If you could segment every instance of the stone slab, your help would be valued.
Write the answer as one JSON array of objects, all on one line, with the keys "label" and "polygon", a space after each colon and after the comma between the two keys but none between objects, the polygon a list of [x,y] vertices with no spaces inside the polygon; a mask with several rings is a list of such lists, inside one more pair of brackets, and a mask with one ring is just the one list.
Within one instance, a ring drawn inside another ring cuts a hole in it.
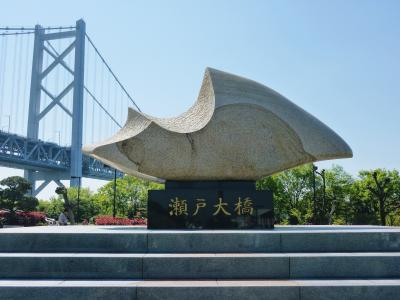
[{"label": "stone slab", "polygon": [[153,253],[204,253],[208,252],[221,253],[267,253],[280,252],[280,234],[267,234],[255,231],[251,233],[245,232],[226,232],[220,231],[211,233],[209,232],[186,232],[175,233],[177,232],[150,232],[148,235],[148,252]]},{"label": "stone slab", "polygon": [[136,254],[55,254],[51,253],[45,254],[23,253],[0,253],[0,278],[16,278],[21,279],[25,278],[44,279],[100,279],[130,279],[134,278],[138,279],[142,278],[142,254]]},{"label": "stone slab", "polygon": [[136,287],[129,288],[111,287],[61,287],[0,287],[1,299],[14,300],[21,300],[25,299],[34,300],[77,300],[100,299],[136,300]]},{"label": "stone slab", "polygon": [[149,230],[145,227],[119,226],[36,226],[38,227],[12,228],[0,229],[0,252],[57,252],[64,253],[68,252],[115,253],[237,253],[261,253],[328,252],[400,252],[400,228],[396,227],[364,226],[275,226],[275,230],[204,230],[200,231],[190,230]]},{"label": "stone slab", "polygon": [[311,231],[305,232],[289,232],[281,233],[281,251],[284,252],[359,252],[366,251],[370,252],[375,251],[400,251],[400,235],[398,231],[393,232],[381,231],[382,232],[370,231],[357,231],[351,232],[333,231],[321,231],[315,232]]},{"label": "stone slab", "polygon": [[34,253],[0,253],[0,278],[31,278],[54,279],[58,278],[75,279],[188,279],[282,279],[320,278],[322,279],[337,278],[400,278],[400,253],[341,253],[265,254],[261,253],[235,254],[117,254],[108,253],[104,254],[92,253],[85,254],[57,253],[44,254]]},{"label": "stone slab", "polygon": [[379,299],[392,300],[397,299],[400,291],[400,279],[394,280],[246,280],[222,281],[218,280],[184,281],[138,281],[126,280],[122,281],[86,280],[79,281],[69,280],[0,280],[0,294],[2,299],[13,300],[26,299],[37,300],[58,299],[62,300],[113,299],[147,300],[156,299],[189,299],[193,300],[202,299],[240,300],[245,299],[271,299],[290,300],[339,299],[366,300]]},{"label": "stone slab", "polygon": [[286,255],[276,254],[148,254],[144,256],[143,265],[143,279],[231,279],[272,278],[276,279],[283,278],[289,278],[289,259]]},{"label": "stone slab", "polygon": [[49,234],[27,233],[4,233],[0,235],[0,252],[81,252],[92,253],[101,252],[124,253],[143,253],[147,252],[147,234],[143,233],[130,234],[124,233],[113,234],[101,233],[53,233]]},{"label": "stone slab", "polygon": [[156,300],[160,299],[167,300],[185,299],[198,300],[204,299],[217,300],[225,299],[234,300],[256,300],[260,299],[267,300],[273,300],[277,299],[284,300],[299,300],[298,295],[298,287],[271,287],[267,289],[263,287],[223,287],[218,286],[214,287],[187,287],[183,288],[179,287],[163,288],[155,287],[149,288],[137,287],[137,299],[144,300]]},{"label": "stone slab", "polygon": [[351,278],[355,279],[368,278],[400,278],[400,253],[318,253],[290,254],[290,278]]},{"label": "stone slab", "polygon": [[395,300],[399,299],[400,291],[400,286],[396,285],[375,286],[373,285],[364,285],[360,286],[309,286],[300,288],[300,299],[315,300],[335,300],[339,299],[344,300],[375,300],[379,299],[390,300]]}]

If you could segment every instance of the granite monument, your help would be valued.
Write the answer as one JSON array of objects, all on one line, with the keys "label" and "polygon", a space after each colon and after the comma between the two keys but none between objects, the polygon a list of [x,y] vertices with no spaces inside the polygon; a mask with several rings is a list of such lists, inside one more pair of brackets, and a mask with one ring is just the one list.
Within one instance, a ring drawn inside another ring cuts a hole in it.
[{"label": "granite monument", "polygon": [[188,111],[175,118],[158,118],[129,109],[128,118],[123,128],[112,137],[100,143],[84,147],[84,152],[128,174],[145,179],[166,183],[165,191],[149,191],[149,228],[182,228],[203,229],[238,228],[242,229],[257,228],[273,228],[273,218],[272,195],[269,191],[255,191],[255,180],[302,164],[324,160],[352,157],[352,151],[345,141],[331,129],[316,118],[277,92],[252,80],[207,67],[197,101]]}]

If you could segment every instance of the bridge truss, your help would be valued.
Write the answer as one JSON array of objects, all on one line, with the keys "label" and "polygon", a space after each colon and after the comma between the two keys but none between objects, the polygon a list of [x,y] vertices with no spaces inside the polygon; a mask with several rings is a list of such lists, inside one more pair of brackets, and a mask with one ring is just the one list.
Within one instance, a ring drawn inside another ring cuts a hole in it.
[{"label": "bridge truss", "polygon": [[[84,124],[84,94],[99,106],[98,110],[102,112],[107,118],[111,119],[117,129],[121,127],[121,118],[116,118],[117,108],[117,92],[115,92],[115,98],[110,100],[110,91],[108,91],[108,101],[114,104],[104,104],[85,84],[85,45],[87,41],[109,73],[108,84],[111,77],[127,99],[126,105],[132,104],[140,111],[138,107],[104,59],[86,32],[86,23],[82,20],[78,20],[75,26],[47,28],[37,25],[33,28],[0,28],[7,31],[0,35],[5,36],[14,34],[34,34],[34,39],[30,86],[27,128],[27,136],[6,131],[0,128],[0,165],[24,170],[24,175],[32,184],[32,194],[37,195],[53,180],[57,185],[62,186],[61,180],[70,180],[70,186],[80,186],[82,177],[110,180],[117,174],[120,178],[123,174],[93,158],[83,155],[81,150],[83,142]],[[70,119],[70,146],[62,146],[58,143],[41,140],[39,136],[40,129],[44,127],[43,121],[50,113],[57,109],[57,113],[61,112]],[[63,86],[56,92],[46,85],[48,77],[54,76],[60,69],[69,74],[70,80],[62,82]],[[61,40],[66,41],[64,49],[55,48],[54,43]],[[104,82],[102,80],[100,96],[104,96],[103,90]],[[51,58],[51,62],[44,62],[44,55]],[[96,65],[94,65],[94,83],[97,75]],[[70,105],[66,105],[67,97],[72,100]],[[114,115],[108,110],[111,110],[114,105]],[[9,30],[21,30],[15,33]],[[93,114],[91,120],[96,119]],[[11,113],[8,120],[10,124]],[[92,113],[96,110],[93,106]],[[95,131],[94,125],[91,132]],[[39,180],[41,184],[37,185]]]}]

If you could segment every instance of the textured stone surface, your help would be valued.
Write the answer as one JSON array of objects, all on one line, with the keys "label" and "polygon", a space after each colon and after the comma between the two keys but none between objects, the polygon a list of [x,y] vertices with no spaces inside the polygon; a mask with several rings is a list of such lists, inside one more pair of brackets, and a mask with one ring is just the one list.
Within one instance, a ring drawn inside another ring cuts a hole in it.
[{"label": "textured stone surface", "polygon": [[214,280],[198,281],[133,281],[129,280],[123,281],[77,281],[65,280],[61,281],[13,280],[0,280],[0,291],[1,299],[14,300],[26,299],[37,300],[57,299],[62,300],[82,300],[93,299],[144,300],[161,299],[165,300],[188,299],[194,300],[207,299],[229,300],[258,299],[270,300],[274,299],[285,300],[334,300],[338,299],[349,300],[373,300],[378,299],[397,300],[400,292],[400,280],[395,280],[252,280],[218,281]]},{"label": "textured stone surface", "polygon": [[148,254],[144,256],[143,265],[143,278],[146,279],[238,279],[249,279],[256,278],[265,279],[272,278],[276,279],[283,278],[289,278],[289,259],[286,255],[278,254],[182,254]]},{"label": "textured stone surface", "polygon": [[60,253],[62,254],[6,253],[0,253],[0,278],[87,279],[244,279],[287,279],[318,278],[322,279],[335,278],[400,278],[400,253],[396,252],[390,253],[375,253],[275,253],[271,254],[255,253],[188,254],[76,254]]},{"label": "textured stone surface", "polygon": [[341,285],[333,286],[319,285],[300,287],[300,299],[315,300],[335,300],[339,299],[344,300],[375,300],[380,299],[391,300],[395,300],[399,299],[400,291],[400,284],[396,283],[375,285],[370,281],[365,283],[362,285],[351,285],[345,286]]},{"label": "textured stone surface", "polygon": [[82,252],[90,253],[103,252],[118,252],[145,253],[147,250],[147,233],[132,234],[126,233],[113,234],[103,233],[77,233],[55,233],[47,234],[27,233],[18,235],[11,233],[0,234],[0,252]]},{"label": "textured stone surface", "polygon": [[14,253],[0,253],[0,278],[33,278],[37,279],[41,278],[46,279],[104,279],[130,279],[134,278],[138,279],[142,278],[142,254],[59,254],[49,253],[45,254],[25,253],[18,254]]},{"label": "textured stone surface", "polygon": [[357,252],[363,252],[367,251],[371,252],[378,251],[400,251],[400,233],[396,232],[376,232],[372,231],[336,232],[335,231],[327,232],[315,232],[311,234],[306,232],[287,233],[281,235],[281,252]]},{"label": "textured stone surface", "polygon": [[214,230],[194,231],[172,230],[148,230],[144,227],[118,226],[41,226],[37,227],[0,229],[0,252],[58,252],[125,253],[238,253],[305,252],[376,252],[381,251],[400,252],[400,228],[392,227],[368,226],[276,226],[274,230]]},{"label": "textured stone surface", "polygon": [[[71,300],[94,299],[189,299],[193,300],[204,299],[232,300],[237,299],[275,299],[286,300],[343,299],[362,300],[383,299],[388,300],[399,299],[400,289],[400,247],[398,241],[400,228],[373,226],[278,226],[273,230],[217,230],[193,231],[169,230],[163,231],[123,226],[88,226],[42,227],[0,229],[0,248],[12,252],[12,246],[17,246],[19,251],[24,250],[28,253],[0,253],[0,298],[9,300],[20,299],[44,300],[51,299]],[[113,240],[112,245],[104,245],[104,253],[29,253],[42,249],[37,243],[44,244],[44,249],[84,251],[75,245],[80,243],[96,251],[102,251],[101,243],[106,243],[107,239]],[[279,245],[274,251],[288,253],[252,253],[251,247],[258,251],[265,247],[270,249],[270,242]],[[134,245],[142,245],[147,239],[142,253],[111,253],[115,250],[134,251]],[[134,239],[121,247],[117,246],[118,237],[129,238],[138,235],[140,242]],[[195,253],[173,254],[149,253],[148,252],[172,251],[209,252],[204,254]],[[53,237],[57,237],[59,248],[49,245]],[[310,253],[298,253],[299,248]],[[154,275],[155,279],[140,279]],[[347,253],[334,253],[346,249]],[[352,253],[354,251],[378,251]],[[239,254],[240,250],[248,253]],[[223,252],[216,254],[213,250]],[[173,237],[177,236],[175,244]],[[381,279],[390,277],[394,279]]]},{"label": "textured stone surface", "polygon": [[268,253],[275,252],[280,252],[280,234],[268,234],[257,232],[250,234],[244,232],[238,233],[229,233],[219,232],[217,233],[203,232],[199,234],[191,232],[182,232],[179,234],[174,233],[152,232],[148,237],[148,251],[151,253],[204,253],[208,252],[223,253],[227,253],[231,252],[242,253],[251,252],[249,253],[260,252]]},{"label": "textured stone surface", "polygon": [[104,299],[111,300],[115,299],[122,300],[136,300],[136,287],[127,288],[98,286],[96,287],[70,287],[66,286],[40,287],[14,287],[0,287],[0,299],[13,300],[23,300],[27,299],[32,300],[77,300],[100,299]]},{"label": "textured stone surface", "polygon": [[317,119],[281,95],[266,86],[244,78],[209,68],[206,71],[197,102],[185,113],[175,118],[163,119],[149,116],[130,109],[125,126],[111,138],[101,143],[84,147],[84,152],[97,158],[109,165],[135,176],[158,181],[169,180],[252,180],[306,163],[329,159],[352,157],[352,150],[337,134]]},{"label": "textured stone surface", "polygon": [[268,288],[255,286],[251,287],[231,286],[220,286],[216,285],[212,287],[171,287],[167,288],[159,287],[146,288],[142,287],[137,287],[137,299],[150,300],[157,300],[161,299],[165,300],[188,299],[194,300],[199,299],[219,300],[224,299],[235,300],[233,299],[242,300],[244,299],[249,300],[256,300],[260,299],[267,300],[274,300],[278,299],[283,300],[299,300],[298,295],[298,288],[294,287],[280,286],[273,286]]},{"label": "textured stone surface", "polygon": [[373,278],[400,278],[400,253],[383,253],[318,253],[290,254],[290,278]]}]

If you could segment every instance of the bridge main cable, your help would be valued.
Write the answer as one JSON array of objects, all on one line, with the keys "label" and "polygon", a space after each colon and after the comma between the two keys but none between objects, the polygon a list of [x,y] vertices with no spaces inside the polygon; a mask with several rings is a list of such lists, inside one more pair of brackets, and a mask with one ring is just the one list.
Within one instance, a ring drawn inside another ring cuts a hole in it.
[{"label": "bridge main cable", "polygon": [[[13,31],[18,31],[31,30],[35,30],[35,27],[22,27],[24,26],[18,27],[11,27],[5,26],[7,27],[0,27],[0,30]],[[74,26],[51,26],[47,27],[43,27],[43,29],[48,30],[61,30],[72,29],[77,28]]]},{"label": "bridge main cable", "polygon": [[107,68],[118,84],[122,89],[126,95],[132,103],[138,110],[140,113],[141,111],[141,110],[133,99],[130,95],[117,77],[112,70],[98,50],[96,46],[95,46],[93,42],[90,38],[86,32],[86,36],[90,44],[91,44],[95,51],[99,56],[102,61]]},{"label": "bridge main cable", "polygon": [[112,120],[119,128],[122,128],[122,125],[109,113],[106,109],[98,100],[89,90],[85,85],[84,88],[84,89],[91,97],[100,107]]}]

